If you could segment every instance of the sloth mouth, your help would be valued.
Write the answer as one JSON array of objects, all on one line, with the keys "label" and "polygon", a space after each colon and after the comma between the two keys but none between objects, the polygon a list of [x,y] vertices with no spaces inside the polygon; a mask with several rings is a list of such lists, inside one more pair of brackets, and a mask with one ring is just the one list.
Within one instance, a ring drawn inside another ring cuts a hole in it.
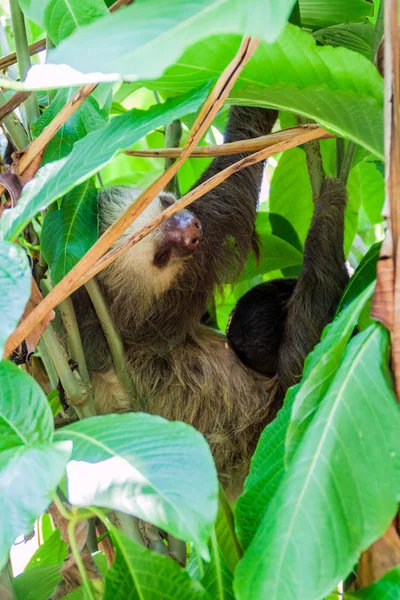
[{"label": "sloth mouth", "polygon": [[156,253],[154,258],[153,263],[157,268],[161,269],[167,266],[172,256],[172,248],[171,247],[162,249]]},{"label": "sloth mouth", "polygon": [[193,254],[193,250],[187,248],[180,245],[167,245],[169,246],[164,246],[157,251],[154,257],[153,261],[153,265],[159,269],[163,269],[168,266],[169,262],[183,262],[189,258]]}]

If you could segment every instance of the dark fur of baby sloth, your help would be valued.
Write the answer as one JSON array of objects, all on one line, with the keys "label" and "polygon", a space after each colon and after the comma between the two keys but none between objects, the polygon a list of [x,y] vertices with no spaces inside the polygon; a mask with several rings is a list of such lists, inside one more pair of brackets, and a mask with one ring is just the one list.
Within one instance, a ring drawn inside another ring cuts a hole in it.
[{"label": "dark fur of baby sloth", "polygon": [[[347,280],[343,250],[343,226],[346,192],[339,182],[328,180],[324,184],[306,244],[303,270],[289,300],[281,311],[279,285],[269,300],[273,326],[264,321],[257,334],[271,345],[268,370],[261,368],[259,373],[243,364],[224,335],[201,324],[201,320],[217,286],[233,280],[240,272],[250,251],[256,247],[255,220],[263,169],[262,163],[245,168],[192,204],[189,210],[181,211],[120,257],[97,276],[123,342],[129,370],[136,392],[135,399],[126,393],[117,379],[101,328],[85,290],[79,290],[73,297],[92,381],[97,411],[101,414],[133,410],[136,406],[147,412],[190,423],[205,435],[210,444],[221,480],[230,496],[234,497],[240,490],[258,439],[265,425],[273,419],[281,405],[286,389],[298,380],[305,357],[318,341],[323,328],[331,318]],[[256,108],[236,107],[231,109],[225,136],[226,143],[269,134],[276,120],[276,111]],[[98,202],[101,232],[111,225],[137,196],[141,190],[119,187],[100,192]],[[122,237],[130,236],[176,200],[171,194],[160,193]],[[211,177],[242,157],[231,156],[215,158],[197,184]],[[273,307],[277,296],[278,308]]]}]

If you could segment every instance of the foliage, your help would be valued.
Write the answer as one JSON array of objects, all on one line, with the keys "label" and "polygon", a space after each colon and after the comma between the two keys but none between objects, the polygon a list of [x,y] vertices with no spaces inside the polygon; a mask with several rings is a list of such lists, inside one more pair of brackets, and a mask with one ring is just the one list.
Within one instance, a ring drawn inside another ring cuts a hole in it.
[{"label": "foliage", "polygon": [[[219,75],[235,55],[244,34],[259,37],[260,46],[237,80],[227,102],[279,109],[279,128],[296,126],[300,118],[315,121],[340,138],[318,141],[325,176],[337,176],[350,143],[358,144],[347,183],[349,199],[345,219],[345,252],[354,272],[335,316],[306,362],[300,383],[289,390],[282,409],[260,438],[243,491],[233,511],[219,485],[208,442],[189,425],[141,413],[89,417],[56,430],[60,417],[65,418],[59,361],[74,359],[68,373],[75,384],[85,385],[85,370],[73,353],[74,336],[57,313],[55,343],[68,341],[68,356],[50,352],[42,341],[34,356],[46,369],[48,378],[3,359],[0,363],[0,482],[1,489],[0,566],[6,572],[10,548],[17,538],[38,530],[51,501],[55,501],[69,531],[89,519],[96,519],[116,557],[109,568],[103,553],[90,550],[105,580],[99,590],[84,578],[70,598],[137,599],[188,598],[210,600],[331,598],[337,584],[349,575],[363,550],[381,535],[395,514],[400,495],[398,430],[400,418],[390,379],[388,333],[368,316],[382,236],[383,176],[383,81],[370,58],[380,27],[375,24],[380,1],[350,0],[217,0],[195,1],[139,0],[110,14],[104,0],[19,0],[27,25],[27,33],[11,29],[8,5],[1,3],[5,35],[12,51],[22,41],[49,40],[45,64],[36,58],[25,82],[0,77],[5,89],[34,89],[42,114],[35,122],[27,122],[24,107],[17,112],[32,140],[38,138],[73,97],[81,83],[101,83],[58,130],[47,146],[39,172],[24,188],[17,206],[0,213],[1,351],[20,320],[30,296],[32,273],[40,280],[48,269],[42,292],[62,280],[98,239],[97,193],[100,188],[115,184],[146,187],[164,171],[164,159],[127,156],[124,151],[164,147],[166,127],[177,118],[184,124],[181,145]],[[223,330],[239,297],[258,283],[285,276],[297,276],[302,266],[304,245],[314,208],[307,145],[273,156],[266,170],[256,223],[261,257],[249,256],[236,284],[229,281],[217,292],[208,313],[213,326]],[[79,556],[71,538],[68,548],[64,528],[52,528],[39,538],[37,551],[13,583],[16,599],[48,599],[62,579],[60,568]],[[397,598],[400,594],[398,567],[367,589],[345,593],[344,598]],[[189,158],[177,175],[182,194],[192,187],[210,160]],[[214,145],[224,131],[227,112],[225,105],[198,145]],[[143,546],[140,519],[156,527],[159,537]],[[173,541],[189,555],[186,561],[174,562]],[[69,305],[59,307],[64,318]]]}]

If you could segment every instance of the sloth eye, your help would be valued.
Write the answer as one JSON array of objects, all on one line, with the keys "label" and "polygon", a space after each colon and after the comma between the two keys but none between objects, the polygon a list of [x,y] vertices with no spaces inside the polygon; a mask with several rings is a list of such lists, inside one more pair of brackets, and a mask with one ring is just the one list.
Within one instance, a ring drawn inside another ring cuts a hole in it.
[{"label": "sloth eye", "polygon": [[173,203],[174,205],[174,200],[172,196],[164,194],[160,194],[160,197],[159,195],[161,205],[163,209],[170,207]]}]

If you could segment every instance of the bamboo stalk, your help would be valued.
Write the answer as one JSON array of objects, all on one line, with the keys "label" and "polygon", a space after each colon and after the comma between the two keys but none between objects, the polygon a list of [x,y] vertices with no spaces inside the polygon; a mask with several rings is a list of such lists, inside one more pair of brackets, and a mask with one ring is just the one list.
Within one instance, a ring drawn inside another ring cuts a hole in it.
[{"label": "bamboo stalk", "polygon": [[[317,125],[313,124],[306,124],[251,139],[217,145],[202,146],[195,149],[190,156],[192,158],[198,158],[224,156],[233,155],[247,152],[252,153],[274,145],[282,141],[289,140],[298,132],[321,128]],[[124,153],[130,156],[152,158],[166,158],[175,159],[181,157],[183,148],[170,147],[170,148],[149,149],[135,150],[128,150]],[[336,137],[327,132],[327,137]]]},{"label": "bamboo stalk", "polygon": [[[190,132],[181,157],[147,189],[143,191],[137,199],[121,216],[100,238],[77,264],[26,319],[22,321],[18,328],[8,340],[6,355],[22,342],[34,327],[43,320],[43,315],[47,315],[51,308],[70,295],[72,291],[85,274],[105,253],[131,224],[135,219],[150,203],[172,178],[197,144],[228,96],[239,75],[256,50],[259,42],[245,37],[236,55],[220,76],[206,101],[200,111]],[[93,89],[96,86],[85,86]],[[36,139],[31,146],[40,139]]]},{"label": "bamboo stalk", "polygon": [[[28,71],[31,66],[30,56],[27,39],[25,20],[24,15],[20,7],[18,0],[10,0],[10,7],[12,24],[13,28],[19,72],[20,79],[24,80]],[[30,125],[39,118],[40,112],[36,94],[32,93],[26,100],[24,105],[26,113],[28,131]]]}]

